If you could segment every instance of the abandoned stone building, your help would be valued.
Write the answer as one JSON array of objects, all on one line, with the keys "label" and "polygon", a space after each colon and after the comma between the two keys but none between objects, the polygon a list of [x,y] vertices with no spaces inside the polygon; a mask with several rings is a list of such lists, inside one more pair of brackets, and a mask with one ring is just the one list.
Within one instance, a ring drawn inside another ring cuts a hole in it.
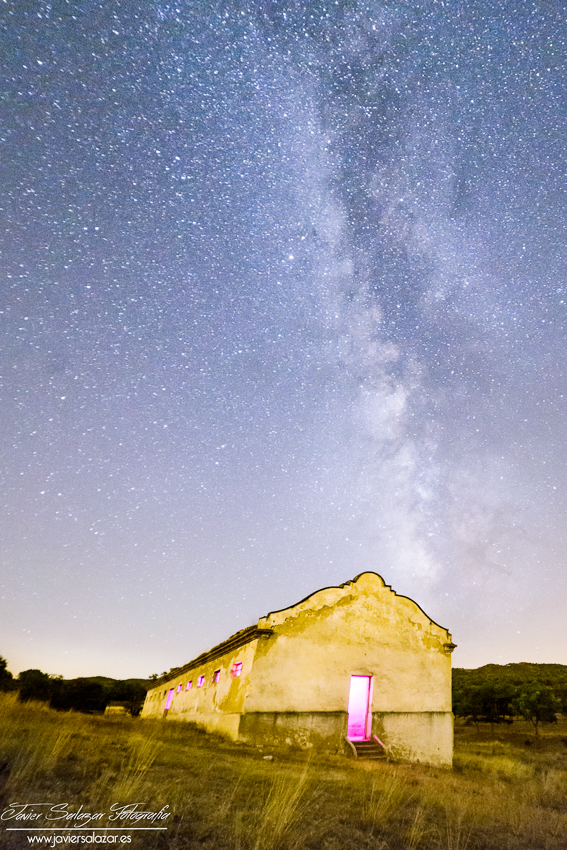
[{"label": "abandoned stone building", "polygon": [[158,679],[146,697],[141,717],[164,717],[195,722],[207,730],[222,733],[235,740],[258,744],[289,744],[338,751],[377,735],[391,758],[447,766],[452,763],[453,719],[451,708],[451,653],[454,647],[449,631],[433,622],[412,599],[396,594],[375,572],[365,572],[344,584],[319,590],[297,604],[272,613],[187,664]]}]

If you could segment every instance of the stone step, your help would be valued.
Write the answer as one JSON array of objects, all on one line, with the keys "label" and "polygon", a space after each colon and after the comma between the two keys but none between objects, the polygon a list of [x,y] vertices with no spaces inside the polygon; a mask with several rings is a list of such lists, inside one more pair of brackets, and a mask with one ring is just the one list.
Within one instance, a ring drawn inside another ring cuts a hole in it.
[{"label": "stone step", "polygon": [[371,739],[361,740],[347,740],[351,750],[352,755],[356,758],[371,759],[375,760],[382,759],[387,759],[387,752],[382,742],[375,735]]}]

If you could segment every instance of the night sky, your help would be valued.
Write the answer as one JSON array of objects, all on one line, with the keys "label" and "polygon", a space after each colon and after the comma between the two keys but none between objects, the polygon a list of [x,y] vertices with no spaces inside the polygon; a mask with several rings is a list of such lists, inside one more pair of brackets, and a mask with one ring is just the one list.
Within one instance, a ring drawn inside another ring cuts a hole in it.
[{"label": "night sky", "polygon": [[372,569],[453,633],[455,666],[530,661],[567,663],[567,314],[567,6],[550,0],[256,0],[51,0],[5,0],[0,4],[2,85],[0,124],[0,262],[1,396],[0,652],[13,672],[32,667],[63,675],[147,676],[183,663],[269,612],[292,604],[314,591]]}]

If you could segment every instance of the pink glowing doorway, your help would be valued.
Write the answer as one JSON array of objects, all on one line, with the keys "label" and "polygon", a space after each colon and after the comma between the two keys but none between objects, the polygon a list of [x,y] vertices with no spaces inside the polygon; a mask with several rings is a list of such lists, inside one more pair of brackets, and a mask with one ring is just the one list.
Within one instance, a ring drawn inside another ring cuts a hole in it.
[{"label": "pink glowing doorway", "polygon": [[348,720],[347,737],[351,740],[364,740],[370,738],[371,714],[370,710],[371,702],[371,689],[372,677],[368,676],[354,675],[351,677],[348,707]]}]

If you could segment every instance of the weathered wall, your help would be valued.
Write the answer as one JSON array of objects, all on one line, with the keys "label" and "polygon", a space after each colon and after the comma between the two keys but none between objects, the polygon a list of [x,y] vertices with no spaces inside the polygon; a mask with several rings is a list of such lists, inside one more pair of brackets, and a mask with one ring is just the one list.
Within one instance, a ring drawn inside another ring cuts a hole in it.
[{"label": "weathered wall", "polygon": [[[254,661],[254,670],[246,700],[246,712],[264,716],[263,725],[267,728],[269,716],[277,717],[280,732],[293,739],[294,722],[286,724],[285,719],[301,715],[305,719],[326,712],[342,715],[347,711],[351,674],[373,676],[373,713],[391,717],[395,714],[409,718],[397,725],[391,720],[380,730],[385,744],[402,756],[400,738],[396,730],[405,724],[412,742],[407,745],[403,757],[439,764],[449,764],[452,750],[451,677],[451,637],[447,630],[437,625],[411,600],[396,594],[375,573],[364,573],[342,587],[323,589],[292,608],[270,614],[259,621],[258,627],[274,629],[274,635],[258,646]],[[419,728],[428,728],[429,721],[419,721],[426,715],[445,715],[445,720],[437,722],[434,742],[421,741]],[[316,741],[322,737],[314,727],[306,739]],[[249,727],[247,722],[241,727],[243,733]]]},{"label": "weathered wall", "polygon": [[275,712],[271,713],[253,712],[243,714],[240,725],[240,740],[252,743],[268,743],[278,746],[293,746],[307,749],[313,747],[333,752],[344,752],[347,730],[348,714],[344,712],[314,712],[310,713],[292,712]]},{"label": "weathered wall", "polygon": [[[207,730],[221,732],[236,740],[238,736],[239,721],[244,708],[245,699],[249,684],[256,646],[259,641],[255,640],[221,657],[186,671],[178,676],[170,679],[148,692],[141,715],[143,717],[163,717],[168,690],[174,688],[173,700],[167,714],[168,718],[195,722]],[[243,662],[241,676],[231,678],[231,672],[234,662]],[[220,677],[217,683],[213,682],[213,675],[216,670],[220,670]],[[204,685],[199,688],[197,684],[200,676],[204,676]],[[186,686],[188,680],[192,681],[192,688],[187,692]],[[182,685],[181,691],[177,693],[178,684]]]},{"label": "weathered wall", "polygon": [[394,760],[418,762],[447,767],[452,766],[453,750],[453,714],[448,712],[390,713],[373,713],[373,732],[387,745],[388,753]]},{"label": "weathered wall", "polygon": [[413,601],[397,595],[375,573],[363,573],[356,581],[348,582],[342,587],[319,591],[303,602],[286,610],[273,613],[259,621],[259,628],[273,628],[275,634],[258,646],[254,662],[254,672],[246,702],[246,711],[281,712],[345,711],[347,707],[351,674],[372,675],[374,679],[373,711],[392,712],[451,711],[451,658],[447,646],[452,643],[447,630],[433,623]]},{"label": "weathered wall", "polygon": [[[230,737],[256,743],[274,743],[321,747],[341,752],[347,731],[349,690],[352,674],[373,676],[373,733],[380,737],[393,757],[448,766],[452,761],[453,721],[451,710],[451,635],[435,623],[412,600],[394,593],[376,573],[364,573],[341,587],[322,589],[289,609],[271,613],[258,621],[258,628],[274,632],[159,684],[147,696],[142,717],[163,717],[168,689],[176,689],[167,717],[195,722],[209,731],[221,731]],[[233,679],[230,674],[234,661],[243,661],[242,676]],[[198,689],[197,678],[203,674],[206,685]],[[213,683],[214,670],[221,670],[218,683]],[[190,691],[186,691],[187,679],[194,681]]]}]

